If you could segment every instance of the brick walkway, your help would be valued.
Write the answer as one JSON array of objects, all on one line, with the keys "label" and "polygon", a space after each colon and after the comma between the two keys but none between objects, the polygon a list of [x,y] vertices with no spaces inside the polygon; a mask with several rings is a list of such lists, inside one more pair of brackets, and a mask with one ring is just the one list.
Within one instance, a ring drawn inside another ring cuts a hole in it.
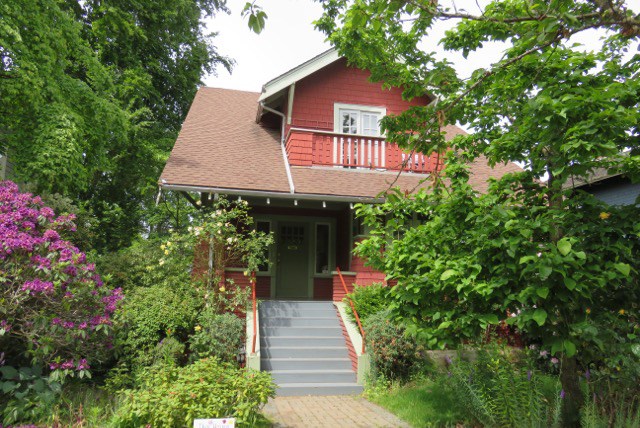
[{"label": "brick walkway", "polygon": [[291,397],[277,397],[269,401],[263,410],[264,415],[274,422],[274,427],[282,428],[317,427],[408,427],[409,425],[384,409],[358,396],[293,396]]}]

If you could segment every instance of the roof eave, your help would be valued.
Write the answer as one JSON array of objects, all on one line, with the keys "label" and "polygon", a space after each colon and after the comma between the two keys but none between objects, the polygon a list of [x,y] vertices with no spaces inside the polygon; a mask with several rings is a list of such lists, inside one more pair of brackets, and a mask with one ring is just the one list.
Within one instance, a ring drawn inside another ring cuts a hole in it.
[{"label": "roof eave", "polygon": [[294,193],[257,190],[228,188],[224,188],[178,184],[161,183],[160,186],[163,190],[170,190],[191,192],[229,194],[233,195],[249,197],[267,197],[277,199],[304,200],[312,200],[332,202],[375,203],[381,203],[385,201],[385,198],[358,196],[342,195],[316,194]]},{"label": "roof eave", "polygon": [[341,57],[336,50],[333,48],[322,53],[300,65],[275,78],[263,85],[262,93],[258,101],[264,101],[279,93],[281,91],[287,88],[292,84],[340,59]]}]

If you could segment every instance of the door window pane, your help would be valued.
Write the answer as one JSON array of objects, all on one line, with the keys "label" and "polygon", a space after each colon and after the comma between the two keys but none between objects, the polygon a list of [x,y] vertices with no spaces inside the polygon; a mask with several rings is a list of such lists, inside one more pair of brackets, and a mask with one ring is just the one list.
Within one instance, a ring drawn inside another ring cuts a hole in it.
[{"label": "door window pane", "polygon": [[316,241],[315,264],[315,273],[319,274],[326,273],[324,274],[330,273],[329,268],[329,225],[325,224],[316,224]]}]

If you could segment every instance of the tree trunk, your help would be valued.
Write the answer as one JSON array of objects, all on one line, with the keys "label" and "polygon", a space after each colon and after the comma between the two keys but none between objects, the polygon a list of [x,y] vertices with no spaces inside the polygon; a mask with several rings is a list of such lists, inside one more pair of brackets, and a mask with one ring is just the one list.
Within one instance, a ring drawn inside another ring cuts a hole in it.
[{"label": "tree trunk", "polygon": [[566,355],[562,357],[562,361],[560,377],[562,388],[563,399],[561,404],[562,408],[562,425],[565,427],[580,427],[580,410],[583,404],[584,397],[580,388],[576,357],[567,357]]}]

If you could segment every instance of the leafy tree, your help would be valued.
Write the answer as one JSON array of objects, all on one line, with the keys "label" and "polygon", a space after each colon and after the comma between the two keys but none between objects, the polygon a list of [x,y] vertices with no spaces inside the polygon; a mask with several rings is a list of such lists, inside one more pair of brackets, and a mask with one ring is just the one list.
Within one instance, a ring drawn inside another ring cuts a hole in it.
[{"label": "leafy tree", "polygon": [[100,250],[119,248],[128,244],[141,229],[146,207],[153,205],[156,181],[203,75],[214,72],[217,66],[231,67],[231,61],[218,53],[212,42],[213,34],[206,34],[203,18],[227,11],[224,0],[186,0],[178,2],[134,2],[126,0],[89,1],[18,0],[0,5],[0,125],[0,152],[8,153],[18,180],[33,184],[38,192],[61,193],[94,214],[101,223],[94,244]]},{"label": "leafy tree", "polygon": [[[409,150],[448,155],[445,174],[433,174],[434,192],[413,197],[391,197],[385,206],[360,208],[375,232],[358,250],[399,282],[393,292],[396,313],[435,346],[450,346],[462,340],[476,340],[486,326],[507,318],[530,340],[539,340],[551,347],[562,360],[563,422],[576,426],[583,393],[579,390],[577,359],[593,349],[604,351],[615,340],[623,353],[638,349],[633,324],[637,311],[638,268],[636,258],[638,243],[637,208],[607,208],[585,195],[573,194],[572,182],[583,179],[600,166],[638,179],[640,55],[627,53],[640,40],[640,20],[622,1],[514,0],[489,2],[477,15],[432,1],[324,1],[325,15],[316,23],[353,65],[370,70],[373,80],[402,87],[406,98],[429,94],[438,101],[383,120],[388,139]],[[475,70],[469,79],[461,79],[449,63],[420,48],[437,20],[458,20],[439,42],[447,49],[461,51],[464,56],[481,49],[485,42],[504,42],[504,56],[489,68]],[[470,185],[465,163],[488,161],[489,165],[519,161],[526,170],[493,182],[485,195],[479,195]],[[607,30],[600,51],[588,52],[573,44],[570,37],[590,29]],[[441,126],[459,121],[477,131],[447,144]],[[623,316],[616,334],[607,336],[608,323],[598,323],[595,314],[608,319]],[[416,213],[425,223],[413,228],[408,219]],[[389,222],[380,221],[380,214],[389,214]],[[385,246],[385,259],[376,255]]]}]

